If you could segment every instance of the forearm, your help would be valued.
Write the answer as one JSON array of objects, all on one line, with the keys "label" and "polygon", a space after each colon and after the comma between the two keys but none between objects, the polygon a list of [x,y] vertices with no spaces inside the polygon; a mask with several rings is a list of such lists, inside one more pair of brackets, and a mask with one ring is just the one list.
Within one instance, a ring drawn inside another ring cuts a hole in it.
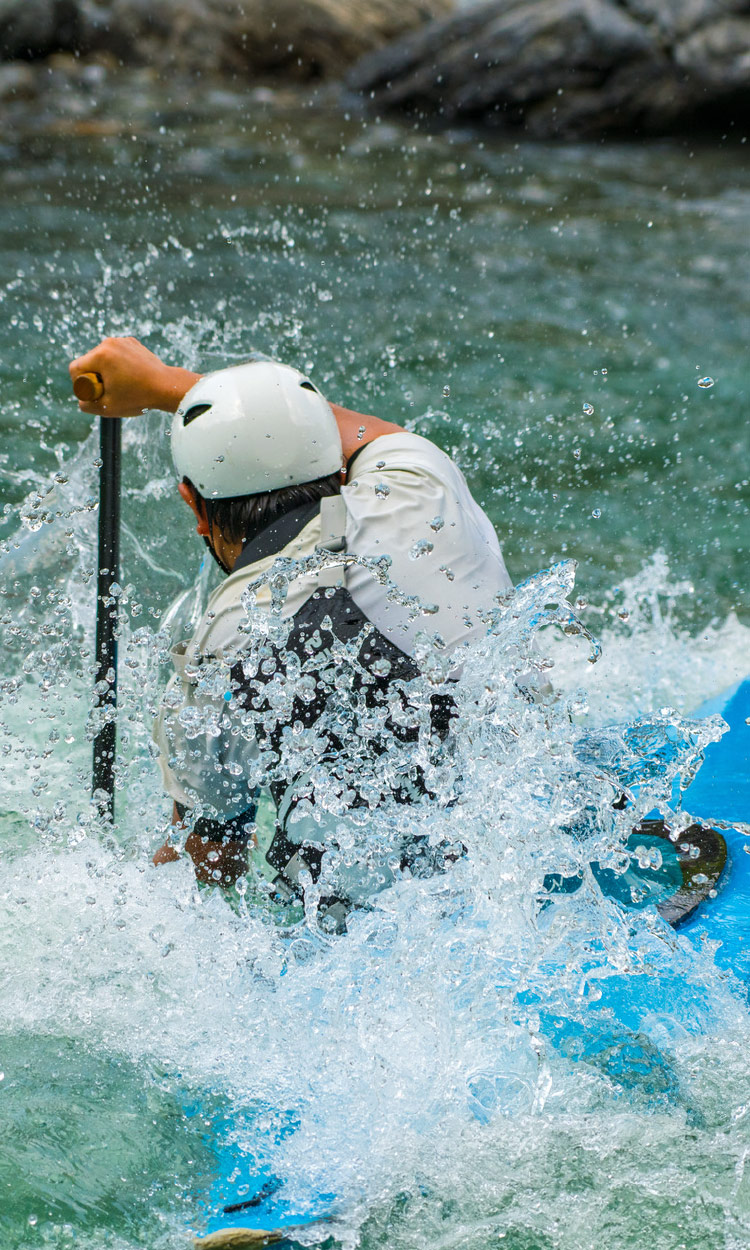
[{"label": "forearm", "polygon": [[177,366],[164,366],[164,373],[159,390],[153,397],[154,401],[149,407],[172,413],[176,411],[183,397],[200,379],[202,375]]},{"label": "forearm", "polygon": [[[197,821],[194,829],[187,837],[184,848],[193,862],[196,878],[202,884],[219,885],[224,888],[232,886],[248,869],[249,844],[255,840],[252,833],[255,811],[254,806],[238,817],[225,823],[202,819]],[[152,862],[158,866],[178,860],[181,856],[169,837],[154,855]],[[172,824],[175,829],[184,829],[186,813],[184,807],[175,801],[173,805]]]},{"label": "forearm", "polygon": [[213,841],[194,832],[187,837],[185,848],[193,862],[196,879],[203,884],[219,885],[224,888],[231,887],[248,869],[248,847],[245,842],[227,841]]},{"label": "forearm", "polygon": [[[215,842],[208,839],[203,839],[193,832],[186,840],[185,849],[193,862],[196,878],[202,884],[218,885],[224,888],[231,887],[248,869],[248,844],[235,842]],[[180,860],[181,855],[168,839],[154,854],[152,861],[156,867]]]}]

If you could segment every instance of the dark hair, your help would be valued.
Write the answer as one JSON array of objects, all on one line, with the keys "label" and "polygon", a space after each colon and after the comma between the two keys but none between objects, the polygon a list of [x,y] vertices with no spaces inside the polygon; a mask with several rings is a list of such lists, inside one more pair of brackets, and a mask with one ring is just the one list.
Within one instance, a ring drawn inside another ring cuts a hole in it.
[{"label": "dark hair", "polygon": [[205,504],[209,526],[215,525],[228,542],[247,541],[279,517],[306,503],[313,503],[323,498],[339,494],[341,486],[341,473],[337,471],[331,474],[311,482],[281,488],[263,493],[216,499],[203,497],[188,477],[184,478],[185,483],[190,486]]}]

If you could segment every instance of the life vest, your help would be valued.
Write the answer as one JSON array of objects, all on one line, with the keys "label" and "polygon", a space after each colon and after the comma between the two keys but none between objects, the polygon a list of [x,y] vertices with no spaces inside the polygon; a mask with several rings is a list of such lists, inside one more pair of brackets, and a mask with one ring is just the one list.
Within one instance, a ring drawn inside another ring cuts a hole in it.
[{"label": "life vest", "polygon": [[[258,570],[270,570],[282,551],[294,551],[299,561],[315,552],[330,558],[323,569],[292,579],[294,611],[285,619],[283,644],[268,639],[260,648],[240,649],[230,662],[228,689],[235,715],[251,713],[258,727],[257,740],[265,759],[278,767],[281,775],[268,786],[277,808],[276,830],[265,857],[282,896],[301,895],[305,880],[318,881],[326,848],[326,825],[315,802],[322,768],[328,790],[340,791],[345,807],[362,818],[370,808],[375,819],[381,803],[410,804],[429,796],[421,767],[392,761],[393,748],[408,761],[408,746],[419,738],[415,709],[410,707],[408,685],[420,675],[416,662],[372,624],[346,588],[345,502],[337,495],[293,509],[270,524],[245,544],[230,576],[211,601],[213,628],[258,578]],[[346,884],[324,900],[321,909],[338,923],[353,902],[358,903],[393,880],[394,855],[390,852],[374,870],[371,864],[349,872]],[[299,738],[308,732],[317,735],[316,783],[312,770],[284,771],[290,736]],[[225,822],[202,819],[194,826],[201,837],[243,841],[254,812],[249,810]],[[443,860],[411,836],[397,850],[398,867],[433,871]],[[436,746],[446,738],[453,705],[449,695],[432,694],[426,716]],[[211,632],[201,639],[200,630],[179,662],[183,672],[211,651]],[[270,698],[282,683],[290,693],[285,712],[267,731],[263,723],[271,709]],[[262,604],[269,594],[261,578],[258,595]],[[368,785],[357,783],[369,762]],[[421,708],[421,726],[424,733],[425,708]],[[387,768],[377,766],[388,754]]]}]

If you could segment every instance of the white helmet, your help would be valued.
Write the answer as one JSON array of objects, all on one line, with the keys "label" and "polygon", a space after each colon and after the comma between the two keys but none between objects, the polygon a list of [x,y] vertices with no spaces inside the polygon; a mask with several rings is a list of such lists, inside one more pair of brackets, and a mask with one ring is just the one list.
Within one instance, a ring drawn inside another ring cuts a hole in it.
[{"label": "white helmet", "polygon": [[260,493],[316,480],[341,469],[343,456],[337,424],[330,406],[304,375],[282,363],[260,360],[208,374],[185,394],[175,414],[171,431],[173,461],[180,477],[188,477],[205,498],[225,498]]}]

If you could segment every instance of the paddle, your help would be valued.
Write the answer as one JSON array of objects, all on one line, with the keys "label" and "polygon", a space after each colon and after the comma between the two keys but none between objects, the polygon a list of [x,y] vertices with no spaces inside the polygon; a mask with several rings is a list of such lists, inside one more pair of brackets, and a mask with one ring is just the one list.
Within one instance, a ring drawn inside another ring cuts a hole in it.
[{"label": "paddle", "polygon": [[[115,710],[117,705],[117,648],[116,635],[118,599],[110,594],[111,585],[118,580],[119,556],[121,430],[120,419],[100,418],[100,479],[97,578],[95,707],[111,709],[112,716],[100,729],[94,740],[92,789],[94,793],[103,792],[102,808],[111,822],[114,818],[114,799],[116,736]],[[85,402],[96,402],[104,392],[103,380],[97,373],[84,373],[75,378],[72,389],[77,398]]]},{"label": "paddle", "polygon": [[[329,1222],[326,1218],[277,1229],[268,1230],[239,1228],[221,1230],[205,1237],[194,1238],[193,1242],[194,1250],[257,1250],[261,1247],[282,1241],[297,1244],[295,1234],[304,1232],[309,1239],[310,1230],[316,1227],[325,1228]],[[328,1233],[313,1244],[319,1245],[321,1240],[330,1240]]]}]

